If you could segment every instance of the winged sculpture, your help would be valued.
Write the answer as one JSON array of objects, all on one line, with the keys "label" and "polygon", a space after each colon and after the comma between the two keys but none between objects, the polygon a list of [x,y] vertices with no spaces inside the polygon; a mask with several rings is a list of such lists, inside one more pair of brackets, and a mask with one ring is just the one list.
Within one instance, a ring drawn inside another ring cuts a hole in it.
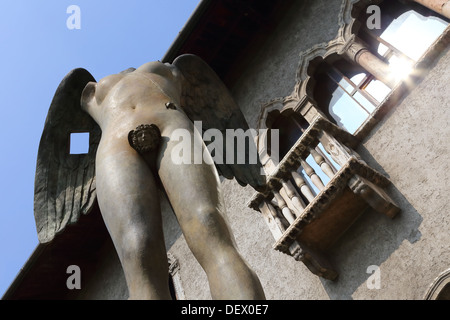
[{"label": "winged sculpture", "polygon": [[[224,135],[227,129],[249,129],[248,123],[225,85],[209,65],[196,55],[186,54],[178,57],[172,63],[150,62],[136,69],[132,68],[104,78],[97,82],[89,72],[81,68],[70,71],[59,85],[50,106],[39,146],[35,182],[34,210],[39,241],[43,243],[51,241],[69,225],[77,222],[81,215],[88,214],[97,200],[105,223],[114,243],[124,270],[131,298],[165,298],[167,291],[161,274],[166,274],[167,263],[162,230],[157,188],[162,188],[167,194],[189,246],[207,274],[213,298],[263,298],[263,293],[259,280],[238,252],[231,232],[224,216],[224,206],[217,173],[228,179],[236,179],[242,186],[249,185],[258,190],[265,188],[265,176],[261,174],[261,164],[258,158],[256,163],[241,163],[225,161],[228,149],[216,150],[214,166],[207,163],[175,165],[169,158],[176,142],[170,137],[176,129],[184,128],[194,136],[202,136],[202,132],[196,132],[193,123],[201,120],[203,130],[216,129]],[[89,132],[89,150],[87,154],[69,154],[70,133]],[[245,160],[251,156],[247,147]],[[201,148],[207,151],[207,140]]]}]

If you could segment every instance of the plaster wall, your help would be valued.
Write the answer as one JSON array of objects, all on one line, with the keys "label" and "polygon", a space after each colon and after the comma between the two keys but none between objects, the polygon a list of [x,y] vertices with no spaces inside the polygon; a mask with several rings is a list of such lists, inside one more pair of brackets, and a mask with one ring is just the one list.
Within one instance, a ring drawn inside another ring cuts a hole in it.
[{"label": "plaster wall", "polygon": [[[268,299],[422,299],[429,285],[438,274],[449,267],[450,261],[449,241],[450,219],[446,210],[450,188],[447,182],[449,178],[448,161],[450,155],[448,146],[450,113],[447,107],[450,97],[448,89],[450,53],[444,51],[418,86],[392,109],[372,131],[357,150],[370,165],[390,178],[393,184],[388,191],[402,211],[394,220],[368,209],[336,245],[330,258],[340,275],[336,281],[325,280],[314,275],[301,263],[288,256],[275,251],[271,247],[274,241],[267,227],[258,213],[246,207],[246,203],[253,193],[252,188],[243,188],[233,181],[223,181],[223,187],[228,210],[228,216],[242,254],[259,275]],[[251,127],[255,127],[261,105],[275,98],[289,95],[294,88],[299,53],[316,44],[331,40],[336,36],[338,16],[341,0],[328,1],[306,1],[296,5],[243,73],[232,90]],[[191,299],[210,299],[206,280],[201,269],[192,259],[182,238],[170,249],[180,260],[182,278],[186,285],[186,296]],[[369,289],[374,266],[380,269],[380,288]]]},{"label": "plaster wall", "polygon": [[[399,299],[422,299],[428,287],[436,277],[450,266],[450,217],[448,209],[450,186],[448,182],[450,177],[449,170],[450,113],[448,106],[450,102],[449,81],[450,52],[446,50],[430,70],[421,83],[392,110],[372,131],[358,151],[369,164],[390,178],[393,184],[390,193],[402,210],[401,214],[391,221],[373,213],[369,214],[344,240],[340,251],[343,261],[352,259],[344,257],[346,250],[357,258],[346,268],[363,269],[365,264],[371,263],[379,265],[382,278],[380,290],[367,291],[360,285],[348,291],[356,298]],[[332,292],[340,296],[345,295],[346,285],[341,285],[341,289]],[[351,246],[352,239],[359,241],[357,246]],[[342,276],[343,284],[348,277]]]}]

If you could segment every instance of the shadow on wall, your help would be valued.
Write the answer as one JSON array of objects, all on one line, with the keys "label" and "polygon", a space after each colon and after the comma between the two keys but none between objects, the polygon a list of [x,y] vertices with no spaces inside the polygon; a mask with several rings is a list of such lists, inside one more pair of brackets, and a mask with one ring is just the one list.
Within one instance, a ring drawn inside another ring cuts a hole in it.
[{"label": "shadow on wall", "polygon": [[[340,276],[334,281],[320,278],[325,290],[331,299],[348,300],[353,299],[353,295],[357,289],[363,286],[365,290],[364,298],[383,299],[382,292],[376,286],[380,285],[383,289],[383,281],[387,281],[382,266],[401,245],[406,240],[412,244],[418,241],[422,235],[418,229],[424,218],[418,212],[393,184],[386,190],[401,210],[394,219],[390,219],[386,216],[368,208],[334,246],[330,251],[330,262],[334,265]],[[388,176],[381,167],[366,150],[361,151],[361,156],[368,162],[370,166],[386,176]],[[376,272],[380,274],[381,283],[377,285]]]}]

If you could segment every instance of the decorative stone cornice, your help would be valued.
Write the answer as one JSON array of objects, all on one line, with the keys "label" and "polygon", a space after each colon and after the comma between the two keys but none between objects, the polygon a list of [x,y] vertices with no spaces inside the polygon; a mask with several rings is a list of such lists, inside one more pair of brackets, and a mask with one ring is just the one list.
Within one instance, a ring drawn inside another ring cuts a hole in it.
[{"label": "decorative stone cornice", "polygon": [[310,77],[308,73],[309,65],[312,60],[318,58],[326,59],[329,56],[333,54],[343,54],[345,46],[352,41],[355,31],[354,25],[357,17],[362,9],[368,4],[381,2],[380,0],[376,1],[364,0],[344,0],[341,6],[338,19],[338,32],[335,38],[328,42],[318,44],[305,51],[301,52],[299,56],[300,58],[297,71],[297,83],[294,92],[296,92],[299,98],[307,92],[306,88]]}]

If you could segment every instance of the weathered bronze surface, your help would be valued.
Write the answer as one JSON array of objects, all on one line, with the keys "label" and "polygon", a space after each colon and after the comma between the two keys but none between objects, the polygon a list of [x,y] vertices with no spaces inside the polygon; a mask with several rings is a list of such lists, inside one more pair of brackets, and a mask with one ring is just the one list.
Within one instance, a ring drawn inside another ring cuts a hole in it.
[{"label": "weathered bronze surface", "polygon": [[[217,169],[227,178],[235,177],[238,182],[259,189],[265,185],[265,177],[260,175],[261,164],[213,164],[207,160],[197,164],[175,164],[171,158],[172,149],[179,143],[170,138],[176,129],[186,129],[192,140],[201,138],[192,121],[202,121],[204,129],[215,128],[223,132],[227,129],[248,129],[245,119],[226,88],[214,72],[196,56],[182,55],[171,64],[151,62],[134,69],[105,77],[98,82],[84,69],[76,69],[67,75],[56,92],[50,108],[39,150],[35,190],[35,215],[40,242],[50,242],[58,232],[62,232],[67,224],[75,222],[80,214],[89,212],[92,202],[97,199],[104,220],[115,246],[124,271],[131,299],[169,299],[167,258],[163,235],[161,215],[156,181],[160,180],[176,215],[189,247],[207,274],[212,296],[216,299],[264,299],[264,293],[258,278],[240,254],[225,216],[225,210]],[[67,155],[67,133],[86,130],[91,133],[90,152],[85,155]],[[141,139],[140,133],[150,133],[149,143]],[[145,147],[138,153],[139,145]]]},{"label": "weathered bronze surface", "polygon": [[131,147],[136,150],[139,154],[143,155],[149,152],[156,151],[159,146],[161,138],[161,134],[159,129],[156,125],[152,124],[139,125],[135,130],[131,130],[128,135],[128,139]]}]

